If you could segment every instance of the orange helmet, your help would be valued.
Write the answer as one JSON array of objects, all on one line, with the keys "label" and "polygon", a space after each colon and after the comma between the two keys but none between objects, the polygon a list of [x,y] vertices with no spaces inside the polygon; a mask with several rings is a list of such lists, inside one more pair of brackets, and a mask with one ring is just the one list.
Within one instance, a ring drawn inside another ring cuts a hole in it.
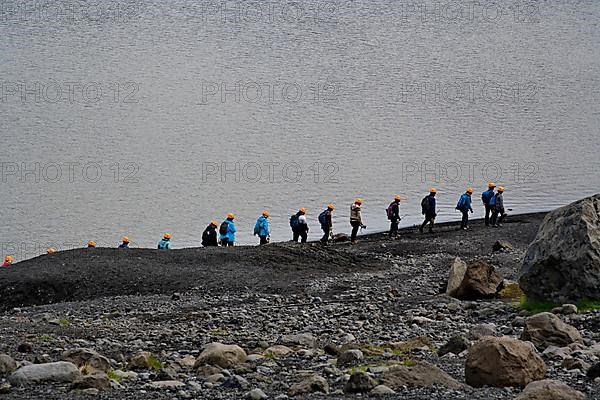
[{"label": "orange helmet", "polygon": [[13,261],[13,257],[9,255],[8,254],[5,258],[5,262],[10,263],[14,262]]},{"label": "orange helmet", "polygon": [[125,235],[122,239],[122,242],[125,243],[130,243],[130,239],[126,236]]},{"label": "orange helmet", "polygon": [[97,245],[95,241],[89,241],[87,245],[90,248],[96,247],[96,245]]},{"label": "orange helmet", "polygon": [[497,190],[499,190],[497,191],[501,193],[505,191],[505,188],[501,186],[500,187],[499,186]]},{"label": "orange helmet", "polygon": [[163,237],[163,239],[168,240],[172,238],[172,234],[168,233],[165,233]]},{"label": "orange helmet", "polygon": [[307,210],[303,207],[299,209],[300,214],[301,213],[305,213],[306,211]]},{"label": "orange helmet", "polygon": [[435,187],[431,187],[429,191],[431,193],[437,193],[437,191]]},{"label": "orange helmet", "polygon": [[491,182],[488,182],[488,188],[494,188],[496,187],[495,183]]},{"label": "orange helmet", "polygon": [[232,213],[228,213],[227,215],[227,219],[234,219],[235,217],[236,216]]},{"label": "orange helmet", "polygon": [[394,200],[401,201],[401,196],[400,195],[396,195],[394,199]]},{"label": "orange helmet", "polygon": [[474,193],[473,192],[473,188],[470,187],[466,189],[466,192],[470,194]]},{"label": "orange helmet", "polygon": [[219,223],[215,220],[213,220],[209,223],[212,225],[216,227],[220,226],[219,225]]},{"label": "orange helmet", "polygon": [[269,217],[270,213],[266,210],[264,211],[263,211],[262,215],[265,217]]},{"label": "orange helmet", "polygon": [[47,249],[47,254],[52,254],[56,252],[57,251],[53,248],[51,247]]},{"label": "orange helmet", "polygon": [[333,210],[335,209],[335,206],[332,204],[328,204],[327,208]]},{"label": "orange helmet", "polygon": [[363,203],[363,199],[361,198],[356,198],[355,201],[356,204],[361,204]]}]

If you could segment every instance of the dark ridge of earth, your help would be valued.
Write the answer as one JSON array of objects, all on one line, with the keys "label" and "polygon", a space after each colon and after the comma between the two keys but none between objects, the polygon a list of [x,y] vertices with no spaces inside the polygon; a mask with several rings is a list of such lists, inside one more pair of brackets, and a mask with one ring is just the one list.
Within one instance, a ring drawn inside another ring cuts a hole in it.
[{"label": "dark ridge of earth", "polygon": [[[40,256],[0,270],[0,311],[18,307],[128,295],[172,294],[197,288],[213,294],[238,293],[249,288],[254,292],[275,293],[301,293],[315,279],[327,276],[338,276],[385,269],[390,266],[392,257],[416,257],[434,254],[447,255],[440,262],[449,261],[452,256],[459,256],[468,261],[489,256],[494,242],[499,239],[508,240],[517,250],[524,251],[536,235],[538,228],[546,213],[512,215],[502,228],[486,228],[481,220],[472,220],[470,231],[457,230],[457,223],[438,224],[435,234],[421,234],[413,227],[402,229],[399,239],[392,240],[382,233],[361,236],[359,244],[339,243],[325,248],[316,242],[303,245],[289,242],[275,243],[264,246],[242,246],[231,248],[193,248],[164,251],[149,249],[133,249],[125,250],[105,248],[78,249]],[[500,257],[496,266],[505,277],[515,280],[520,260],[508,255]],[[330,287],[326,296],[333,291]]]}]

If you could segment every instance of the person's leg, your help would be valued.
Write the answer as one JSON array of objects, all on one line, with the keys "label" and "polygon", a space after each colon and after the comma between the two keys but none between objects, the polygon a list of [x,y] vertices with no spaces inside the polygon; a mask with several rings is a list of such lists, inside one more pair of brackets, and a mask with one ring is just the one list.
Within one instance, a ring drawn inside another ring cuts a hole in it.
[{"label": "person's leg", "polygon": [[294,242],[298,242],[299,237],[300,235],[298,231],[293,231],[293,240]]},{"label": "person's leg", "polygon": [[324,233],[321,239],[321,242],[325,244],[328,242],[329,238],[329,228],[327,228],[323,227],[322,230]]},{"label": "person's leg", "polygon": [[501,211],[501,213],[500,217],[498,221],[498,225],[500,225],[504,220],[507,216],[507,214],[503,208]]},{"label": "person's leg", "polygon": [[303,231],[300,233],[301,237],[301,243],[306,243],[307,241],[307,231]]},{"label": "person's leg", "polygon": [[260,236],[260,245],[268,244],[267,243],[267,236]]},{"label": "person's leg", "polygon": [[428,217],[429,227],[429,233],[433,233],[433,229],[435,221],[435,216],[430,216]]},{"label": "person's leg", "polygon": [[461,228],[463,229],[467,228],[468,220],[468,211],[462,211],[462,213]]},{"label": "person's leg", "polygon": [[422,224],[419,229],[420,232],[423,233],[423,230],[429,221],[429,219],[426,215],[425,218]]},{"label": "person's leg", "polygon": [[355,242],[357,237],[358,232],[360,225],[361,224],[357,221],[352,221],[351,225],[352,225],[351,242]]},{"label": "person's leg", "polygon": [[496,225],[497,221],[498,214],[498,210],[495,209],[495,207],[492,211],[491,220],[491,225],[494,226]]},{"label": "person's leg", "polygon": [[390,236],[397,236],[398,234],[398,230],[399,220],[395,219],[391,222]]},{"label": "person's leg", "polygon": [[490,222],[490,212],[491,214],[490,206],[486,204],[485,207],[485,226],[489,226]]}]

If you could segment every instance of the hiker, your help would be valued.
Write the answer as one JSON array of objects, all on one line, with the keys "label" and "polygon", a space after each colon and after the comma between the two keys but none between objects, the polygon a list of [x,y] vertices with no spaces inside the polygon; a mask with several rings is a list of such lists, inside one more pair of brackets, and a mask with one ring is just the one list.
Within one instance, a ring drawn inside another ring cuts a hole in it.
[{"label": "hiker", "polygon": [[204,230],[202,236],[202,240],[201,244],[205,247],[213,247],[218,246],[218,238],[217,229],[219,225],[217,221],[213,220]]},{"label": "hiker", "polygon": [[398,236],[398,229],[399,221],[401,220],[400,213],[399,205],[401,201],[401,196],[396,195],[393,202],[390,204],[386,210],[388,220],[390,220],[390,229],[389,236],[390,238]]},{"label": "hiker", "polygon": [[352,227],[351,240],[351,244],[356,244],[358,240],[356,240],[359,228],[366,228],[366,225],[363,224],[361,207],[363,202],[362,198],[357,198],[351,206],[350,211],[350,223]]},{"label": "hiker", "polygon": [[429,195],[425,196],[421,201],[422,213],[425,217],[425,219],[419,229],[420,233],[423,233],[424,228],[429,222],[429,233],[433,233],[433,228],[437,214],[436,211],[436,201],[435,197],[437,192],[436,188],[432,187],[430,190]]},{"label": "hiker", "polygon": [[220,240],[222,247],[234,246],[236,229],[234,222],[235,217],[233,213],[228,213],[226,218],[221,224],[219,228]]},{"label": "hiker", "polygon": [[170,250],[171,248],[171,241],[172,235],[169,233],[165,233],[162,240],[158,242],[158,249],[161,250]]},{"label": "hiker", "polygon": [[270,236],[269,223],[268,219],[270,214],[265,210],[262,214],[257,220],[254,229],[254,235],[259,236],[260,240],[259,245],[263,245],[269,243]]},{"label": "hiker", "polygon": [[290,218],[290,225],[292,229],[293,235],[293,241],[298,242],[298,239],[301,238],[301,243],[306,243],[307,240],[307,236],[309,229],[306,218],[306,212],[305,208],[300,208],[299,211]]},{"label": "hiker", "polygon": [[471,196],[473,192],[473,189],[469,187],[464,194],[462,194],[456,206],[456,210],[458,210],[462,213],[462,217],[461,224],[460,228],[464,230],[468,229],[469,212],[473,213],[472,204],[472,200]]},{"label": "hiker", "polygon": [[9,267],[13,262],[13,257],[9,255],[7,255],[4,259],[4,264],[3,262],[2,267]]},{"label": "hiker", "polygon": [[51,247],[47,249],[47,254],[52,254],[56,252],[56,251],[57,250],[52,247]]},{"label": "hiker", "polygon": [[122,239],[122,243],[117,247],[120,249],[129,249],[130,240],[129,239],[127,236],[124,236]]},{"label": "hiker", "polygon": [[322,230],[324,234],[320,241],[323,245],[327,245],[331,236],[333,231],[332,220],[332,213],[335,208],[333,204],[328,204],[327,209],[322,212],[321,213],[318,218]]},{"label": "hiker", "polygon": [[[491,223],[493,227],[501,227],[504,219],[506,218],[507,214],[504,207],[503,196],[505,189],[504,187],[500,186],[497,191],[497,193],[493,199],[492,202],[493,209]],[[498,215],[501,217],[498,220]]]},{"label": "hiker", "polygon": [[485,226],[490,226],[490,218],[492,211],[492,207],[490,204],[490,202],[495,195],[494,190],[496,186],[493,182],[488,182],[488,189],[482,193],[481,198],[485,208]]},{"label": "hiker", "polygon": [[95,248],[97,245],[95,241],[89,241],[87,245],[88,248]]}]

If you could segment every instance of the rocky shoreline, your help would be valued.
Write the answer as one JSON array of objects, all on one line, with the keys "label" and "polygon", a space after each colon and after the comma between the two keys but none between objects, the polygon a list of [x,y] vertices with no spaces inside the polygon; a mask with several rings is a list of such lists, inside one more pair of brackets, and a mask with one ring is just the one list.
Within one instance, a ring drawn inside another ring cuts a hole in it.
[{"label": "rocky shoreline", "polygon": [[[521,338],[530,314],[506,299],[463,301],[442,294],[452,260],[457,256],[469,263],[479,260],[490,264],[506,279],[515,280],[528,245],[532,241],[545,214],[514,215],[501,229],[484,228],[481,221],[473,221],[471,231],[458,231],[455,224],[441,224],[435,234],[419,234],[415,228],[404,229],[394,241],[381,234],[366,236],[355,247],[343,242],[326,248],[316,244],[302,245],[287,243],[229,249],[187,249],[165,252],[132,249],[126,252],[109,249],[76,250],[40,257],[16,265],[13,269],[1,272],[0,352],[17,362],[0,361],[0,390],[7,399],[68,399],[86,396],[109,399],[184,399],[277,398],[321,396],[334,399],[365,397],[425,399],[514,399],[522,393],[521,387],[472,387],[466,384],[465,367],[469,353],[467,348],[484,336]],[[546,367],[545,378],[558,380],[594,399],[600,398],[600,382],[585,377],[600,355],[600,312],[574,313],[568,307],[557,311],[561,320],[577,329],[582,339],[570,344],[537,348]],[[8,374],[11,369],[32,363],[65,370],[60,382],[40,382]],[[82,377],[63,365],[49,364],[61,361],[75,364],[88,376]],[[508,241],[513,249],[492,251],[497,239]],[[209,343],[221,343],[235,347],[223,348]]]}]

